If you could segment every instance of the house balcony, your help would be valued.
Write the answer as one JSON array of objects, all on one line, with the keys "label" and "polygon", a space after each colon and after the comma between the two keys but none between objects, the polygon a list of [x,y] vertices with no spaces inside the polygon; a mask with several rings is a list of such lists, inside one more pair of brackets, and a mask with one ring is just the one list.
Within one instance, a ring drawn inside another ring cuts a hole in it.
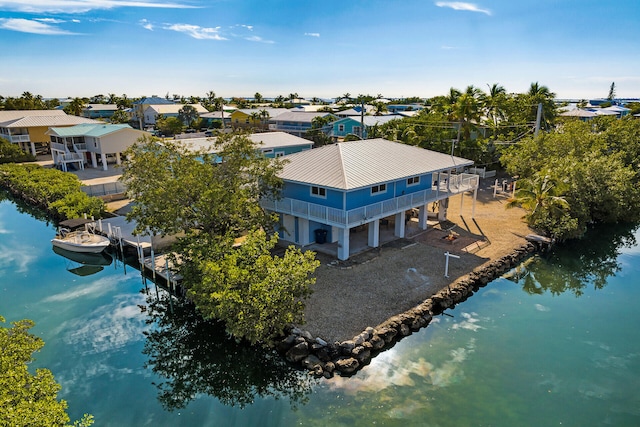
[{"label": "house balcony", "polygon": [[281,124],[275,123],[277,124],[269,124],[269,130],[274,131],[278,131],[290,133],[303,133],[312,128],[308,125],[295,125]]},{"label": "house balcony", "polygon": [[438,179],[431,189],[424,190],[400,196],[387,200],[347,211],[302,201],[295,199],[285,198],[278,200],[261,200],[261,207],[279,213],[287,214],[342,228],[351,228],[360,225],[430,203],[445,199],[454,195],[478,189],[480,176],[466,173],[453,175],[443,173],[435,175]]},{"label": "house balcony", "polygon": [[17,135],[8,135],[10,142],[15,143],[26,143],[30,142],[30,138],[29,134],[21,134]]}]

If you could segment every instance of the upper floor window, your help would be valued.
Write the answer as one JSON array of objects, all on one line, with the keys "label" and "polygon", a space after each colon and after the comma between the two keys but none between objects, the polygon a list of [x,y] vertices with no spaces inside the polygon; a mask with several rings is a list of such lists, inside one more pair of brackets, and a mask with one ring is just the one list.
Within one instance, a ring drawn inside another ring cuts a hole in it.
[{"label": "upper floor window", "polygon": [[282,157],[286,154],[284,152],[280,151],[278,152],[276,152],[275,155],[276,158]]},{"label": "upper floor window", "polygon": [[321,187],[316,186],[312,186],[311,189],[311,193],[312,195],[317,197],[326,198],[326,189]]},{"label": "upper floor window", "polygon": [[386,184],[380,184],[371,187],[371,194],[381,193],[386,192]]},{"label": "upper floor window", "polygon": [[420,180],[420,176],[414,176],[416,177],[411,177],[407,179],[407,185],[409,186],[419,184]]},{"label": "upper floor window", "polygon": [[345,128],[344,124],[339,124],[338,127],[339,132],[344,132]]}]

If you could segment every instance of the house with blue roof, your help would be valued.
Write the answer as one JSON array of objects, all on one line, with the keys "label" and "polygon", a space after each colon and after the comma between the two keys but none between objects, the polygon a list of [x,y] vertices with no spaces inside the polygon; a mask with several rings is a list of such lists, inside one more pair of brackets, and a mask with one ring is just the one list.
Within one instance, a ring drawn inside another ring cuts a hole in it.
[{"label": "house with blue roof", "polygon": [[368,138],[374,128],[393,120],[403,118],[398,115],[383,115],[381,116],[346,117],[335,121],[331,125],[329,136],[335,139],[342,139],[348,135],[352,134],[364,139]]},{"label": "house with blue roof", "polygon": [[69,163],[80,169],[84,169],[85,163],[91,162],[92,168],[97,168],[100,162],[104,171],[108,170],[108,158],[113,158],[117,164],[121,164],[121,153],[143,137],[150,137],[150,133],[134,129],[127,124],[87,123],[69,127],[52,127],[46,132],[50,138],[50,146],[54,165],[66,171]]},{"label": "house with blue roof", "polygon": [[427,229],[428,205],[438,201],[438,219],[445,220],[449,197],[466,192],[473,192],[475,201],[480,176],[461,172],[474,163],[470,160],[382,139],[371,139],[337,143],[289,155],[280,176],[284,183],[282,197],[277,200],[261,200],[262,207],[279,215],[279,222],[276,227],[281,240],[304,247],[314,243],[335,243],[337,257],[341,260],[347,260],[351,254],[351,233],[366,231],[368,248],[380,246],[381,224],[388,227],[392,224],[394,238],[405,238],[407,214],[417,212],[419,228]]}]

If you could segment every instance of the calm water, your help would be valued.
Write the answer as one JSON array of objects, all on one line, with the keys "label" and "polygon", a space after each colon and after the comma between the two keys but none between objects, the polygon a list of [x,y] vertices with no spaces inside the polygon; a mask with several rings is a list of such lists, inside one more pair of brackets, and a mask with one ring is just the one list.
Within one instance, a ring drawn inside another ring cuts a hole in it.
[{"label": "calm water", "polygon": [[87,411],[96,417],[96,426],[217,426],[278,425],[343,426],[363,425],[482,426],[591,426],[595,425],[640,426],[640,274],[639,230],[630,228],[600,229],[578,245],[562,248],[523,267],[512,280],[498,279],[447,315],[436,318],[430,327],[403,340],[353,377],[314,381],[284,365],[279,359],[227,341],[216,326],[195,317],[190,309],[170,302],[150,283],[148,296],[138,271],[117,263],[94,268],[95,274],[80,276],[90,270],[53,252],[49,241],[54,233],[54,226],[20,211],[13,202],[0,201],[0,312],[8,321],[31,317],[37,324],[33,331],[47,342],[34,365],[48,367],[63,386],[61,396],[68,401],[72,419]]}]

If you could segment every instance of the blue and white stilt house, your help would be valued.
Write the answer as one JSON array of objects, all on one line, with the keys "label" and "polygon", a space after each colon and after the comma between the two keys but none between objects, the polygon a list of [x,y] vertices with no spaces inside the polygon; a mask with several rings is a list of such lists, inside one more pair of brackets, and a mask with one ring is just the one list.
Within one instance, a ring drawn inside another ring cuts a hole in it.
[{"label": "blue and white stilt house", "polygon": [[449,196],[465,192],[473,192],[475,202],[479,180],[479,176],[461,172],[473,164],[470,160],[382,139],[372,139],[338,143],[286,156],[287,162],[279,176],[285,181],[281,200],[263,200],[262,205],[267,209],[278,213],[280,218],[280,239],[303,247],[320,240],[338,244],[337,255],[340,260],[347,260],[350,254],[350,230],[356,227],[366,226],[368,233],[368,246],[377,247],[380,243],[380,223],[394,223],[394,235],[399,238],[405,237],[405,216],[408,211],[415,209],[419,212],[418,219],[419,226],[425,230],[427,226],[427,207],[430,203],[440,201],[438,216],[440,220],[446,219],[446,208]]}]

